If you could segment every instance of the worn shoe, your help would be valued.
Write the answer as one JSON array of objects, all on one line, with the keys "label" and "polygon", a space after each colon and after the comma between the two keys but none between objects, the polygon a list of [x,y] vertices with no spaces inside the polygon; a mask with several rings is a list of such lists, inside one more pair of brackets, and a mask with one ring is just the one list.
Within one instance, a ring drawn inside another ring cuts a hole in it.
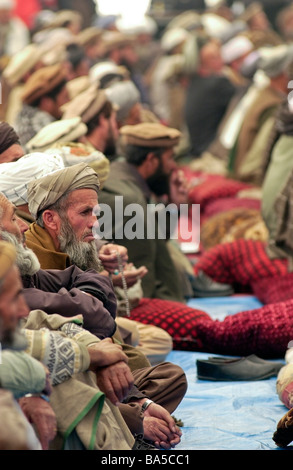
[{"label": "worn shoe", "polygon": [[[266,365],[270,365],[275,372],[276,377],[277,376],[281,368],[284,367],[285,363],[270,361],[261,358],[256,355],[252,354],[248,356],[247,355],[246,359],[252,362],[261,364]],[[230,361],[234,359],[236,360],[240,358],[234,357],[220,356],[216,356],[214,357],[209,357],[209,360],[211,360],[214,362],[218,361],[219,362],[223,363],[224,362],[232,362]]]},{"label": "worn shoe", "polygon": [[202,297],[200,298],[209,297],[216,297],[229,296],[234,294],[234,290],[231,285],[220,283],[214,281],[202,271],[199,271],[196,277],[192,281],[192,286],[193,292],[195,297]]},{"label": "worn shoe", "polygon": [[283,364],[279,363],[277,367],[275,363],[268,361],[254,362],[243,356],[242,358],[226,358],[222,359],[214,358],[210,358],[206,360],[196,360],[198,378],[202,380],[225,381],[248,381],[268,379],[277,375]]}]

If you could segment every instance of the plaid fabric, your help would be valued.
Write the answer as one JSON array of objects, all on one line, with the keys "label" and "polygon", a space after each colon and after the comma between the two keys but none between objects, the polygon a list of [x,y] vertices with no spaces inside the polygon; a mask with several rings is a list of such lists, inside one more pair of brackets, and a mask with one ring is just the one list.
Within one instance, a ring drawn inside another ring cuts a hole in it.
[{"label": "plaid fabric", "polygon": [[199,322],[197,326],[197,334],[203,345],[203,350],[217,354],[244,356],[255,354],[263,357],[277,358],[284,357],[289,342],[293,337],[293,298],[287,301],[264,306],[257,309],[241,312],[237,314],[227,316],[223,321],[215,320],[207,322]]},{"label": "plaid fabric", "polygon": [[208,202],[216,200],[220,198],[224,198],[231,197],[235,196],[238,192],[242,190],[251,188],[251,185],[242,182],[227,178],[217,175],[213,175],[215,176],[210,176],[203,182],[192,188],[189,194],[190,203],[200,204],[202,210],[205,208]]},{"label": "plaid fabric", "polygon": [[143,298],[140,302],[138,306],[131,310],[131,319],[146,324],[151,324],[161,328],[168,332],[171,336],[173,340],[173,349],[177,350],[202,351],[202,344],[197,335],[197,325],[199,321],[211,321],[210,317],[206,312],[188,307],[181,303],[177,302],[158,299],[151,299]]},{"label": "plaid fabric", "polygon": [[252,290],[255,296],[264,304],[270,304],[285,301],[293,298],[293,273],[291,272],[284,275],[257,279],[252,282]]},{"label": "plaid fabric", "polygon": [[200,270],[204,271],[209,277],[218,282],[233,284],[238,284],[244,286],[251,286],[251,283],[257,279],[265,278],[287,274],[288,270],[287,268],[288,264],[287,260],[283,259],[276,259],[270,260],[266,252],[266,245],[263,241],[248,239],[239,239],[229,243],[220,244],[203,253],[194,267],[195,274]]}]

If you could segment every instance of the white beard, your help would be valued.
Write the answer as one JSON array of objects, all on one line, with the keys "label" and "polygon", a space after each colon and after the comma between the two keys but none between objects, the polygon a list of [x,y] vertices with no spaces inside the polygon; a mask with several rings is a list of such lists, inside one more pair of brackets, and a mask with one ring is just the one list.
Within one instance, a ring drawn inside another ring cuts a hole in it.
[{"label": "white beard", "polygon": [[15,246],[17,253],[16,263],[20,272],[21,276],[25,276],[27,275],[31,276],[40,270],[40,264],[38,259],[34,252],[30,249],[22,245],[17,239],[14,235],[6,231],[1,231],[1,238],[6,241],[11,243]]}]

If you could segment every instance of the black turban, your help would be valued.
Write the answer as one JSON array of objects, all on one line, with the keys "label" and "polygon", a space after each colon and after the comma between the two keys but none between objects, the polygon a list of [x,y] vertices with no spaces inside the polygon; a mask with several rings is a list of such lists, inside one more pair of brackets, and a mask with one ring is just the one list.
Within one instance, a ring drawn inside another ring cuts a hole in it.
[{"label": "black turban", "polygon": [[0,125],[0,154],[2,153],[14,144],[20,144],[19,137],[16,133],[14,129],[9,124],[5,122],[1,122]]}]

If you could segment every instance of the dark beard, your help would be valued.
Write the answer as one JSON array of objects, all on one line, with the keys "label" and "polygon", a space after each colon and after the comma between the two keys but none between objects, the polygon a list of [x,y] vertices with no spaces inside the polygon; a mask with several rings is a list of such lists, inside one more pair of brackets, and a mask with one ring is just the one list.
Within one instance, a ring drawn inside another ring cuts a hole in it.
[{"label": "dark beard", "polygon": [[75,265],[84,271],[88,269],[93,269],[97,271],[101,271],[101,263],[98,256],[98,251],[96,245],[94,241],[89,243],[77,240],[76,236],[73,230],[66,217],[62,217],[62,224],[60,233],[58,238],[60,245],[60,251],[61,251],[69,256],[71,263]]},{"label": "dark beard", "polygon": [[150,177],[146,180],[149,187],[152,192],[157,196],[169,195],[169,176],[162,172],[161,165],[157,170],[155,174]]},{"label": "dark beard", "polygon": [[17,253],[16,263],[22,277],[27,276],[32,276],[40,270],[40,264],[37,257],[34,252],[30,249],[22,245],[17,239],[14,235],[6,231],[1,231],[1,238],[6,241],[11,243],[15,246]]}]

